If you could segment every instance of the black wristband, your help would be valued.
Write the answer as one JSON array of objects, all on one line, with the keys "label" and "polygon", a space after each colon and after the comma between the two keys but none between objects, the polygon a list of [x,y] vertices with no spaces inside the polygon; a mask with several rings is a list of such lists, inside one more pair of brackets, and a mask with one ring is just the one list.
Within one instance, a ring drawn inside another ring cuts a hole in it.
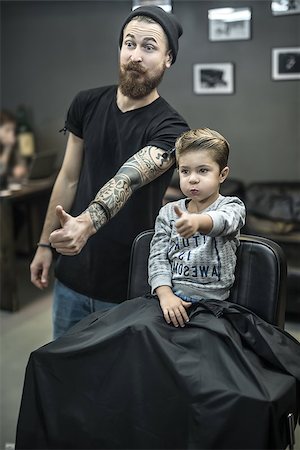
[{"label": "black wristband", "polygon": [[105,203],[100,200],[98,200],[94,199],[90,204],[89,206],[96,204],[100,206],[103,210],[106,216],[108,222],[111,218],[111,214],[109,209]]},{"label": "black wristband", "polygon": [[52,249],[52,247],[50,243],[39,243],[41,242],[37,243],[38,248],[39,247],[42,247]]}]

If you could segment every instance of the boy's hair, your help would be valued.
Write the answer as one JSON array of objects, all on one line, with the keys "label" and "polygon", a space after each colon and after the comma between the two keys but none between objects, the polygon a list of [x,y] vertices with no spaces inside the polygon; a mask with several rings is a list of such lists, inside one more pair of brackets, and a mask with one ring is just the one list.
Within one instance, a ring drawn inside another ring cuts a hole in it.
[{"label": "boy's hair", "polygon": [[219,133],[215,131],[208,128],[202,128],[200,129],[193,129],[185,132],[177,139],[175,144],[176,154],[176,162],[178,168],[179,159],[182,155],[190,151],[201,150],[205,150],[210,152],[211,156],[215,162],[219,165],[221,171],[227,166],[229,153],[229,144],[225,138]]}]

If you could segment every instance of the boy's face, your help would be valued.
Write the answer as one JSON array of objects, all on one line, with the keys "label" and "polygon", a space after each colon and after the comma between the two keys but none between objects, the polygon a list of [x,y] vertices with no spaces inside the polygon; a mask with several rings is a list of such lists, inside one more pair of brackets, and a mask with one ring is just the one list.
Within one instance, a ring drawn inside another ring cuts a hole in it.
[{"label": "boy's face", "polygon": [[226,178],[230,169],[226,166],[221,172],[219,166],[212,158],[209,151],[203,150],[191,150],[179,157],[178,165],[179,165],[180,188],[185,196],[201,203],[208,202],[208,204],[216,200],[219,194],[219,189],[220,185]]},{"label": "boy's face", "polygon": [[141,21],[133,20],[126,25],[123,35],[123,41],[120,53],[120,87],[124,89],[125,95],[132,96],[132,98],[142,98],[148,94],[157,87],[163,76],[165,69],[170,67],[172,61],[168,47],[167,38],[161,26],[156,23],[149,23]]}]

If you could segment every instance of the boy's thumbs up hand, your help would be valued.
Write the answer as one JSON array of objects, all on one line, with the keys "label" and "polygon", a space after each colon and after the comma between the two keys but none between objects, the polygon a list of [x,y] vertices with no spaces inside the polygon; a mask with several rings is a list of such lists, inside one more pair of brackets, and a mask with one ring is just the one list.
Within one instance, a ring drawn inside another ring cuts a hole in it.
[{"label": "boy's thumbs up hand", "polygon": [[175,205],[174,210],[177,216],[178,216],[178,220],[176,222],[176,227],[177,231],[180,235],[181,236],[185,238],[188,238],[194,235],[199,229],[200,224],[199,221],[199,214],[191,214],[187,212],[182,211],[178,206],[179,205]]},{"label": "boy's thumbs up hand", "polygon": [[184,213],[179,207],[180,206],[175,205],[174,208],[174,210],[177,216],[180,218]]}]

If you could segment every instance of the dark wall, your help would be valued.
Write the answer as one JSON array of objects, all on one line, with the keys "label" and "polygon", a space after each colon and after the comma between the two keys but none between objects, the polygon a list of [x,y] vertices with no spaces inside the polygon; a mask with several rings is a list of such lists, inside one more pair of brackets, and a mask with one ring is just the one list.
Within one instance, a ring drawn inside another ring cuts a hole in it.
[{"label": "dark wall", "polygon": [[[182,1],[174,0],[174,11],[183,25],[184,33],[180,41],[180,50],[176,64],[166,74],[159,92],[188,120],[191,127],[207,126],[218,130],[224,134],[231,143],[231,174],[246,181],[263,180],[284,180],[300,179],[300,81],[271,81],[271,49],[277,47],[300,46],[300,15],[273,17],[270,11],[270,1],[237,0],[229,1]],[[131,1],[3,1],[2,6],[2,105],[13,110],[20,104],[25,104],[31,111],[39,150],[56,149],[62,156],[67,138],[57,131],[63,127],[65,114],[72,98],[79,90],[118,82],[118,34],[123,18],[130,12]],[[221,6],[250,6],[252,10],[252,39],[248,41],[222,42],[208,42],[207,12],[208,8]],[[235,66],[235,93],[231,95],[194,95],[192,87],[192,74],[193,64],[207,62],[233,62]]]}]

